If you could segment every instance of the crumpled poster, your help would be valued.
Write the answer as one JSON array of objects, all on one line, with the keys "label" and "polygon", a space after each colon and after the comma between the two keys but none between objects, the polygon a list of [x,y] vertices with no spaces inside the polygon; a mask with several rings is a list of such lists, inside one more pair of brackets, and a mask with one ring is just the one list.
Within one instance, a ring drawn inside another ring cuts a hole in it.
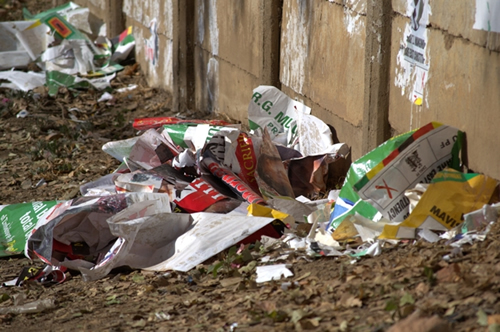
[{"label": "crumpled poster", "polygon": [[398,225],[386,225],[380,238],[414,238],[416,229],[426,229],[440,231],[446,231],[459,225],[463,222],[463,215],[476,210],[480,208],[489,201],[497,185],[497,181],[485,175],[472,173],[465,174],[451,169],[446,169],[436,174],[429,186],[408,218]]},{"label": "crumpled poster", "polygon": [[287,146],[292,146],[296,144],[297,136],[297,121],[298,113],[310,114],[311,109],[305,105],[289,97],[274,86],[259,86],[253,90],[252,98],[248,110],[249,126],[259,137],[266,127],[269,132],[271,139],[275,142]]},{"label": "crumpled poster", "polygon": [[153,200],[170,211],[170,204],[169,196],[165,194],[142,193],[128,193],[97,197],[81,197],[57,205],[50,214],[46,214],[39,220],[27,242],[25,253],[27,257],[37,257],[49,264],[57,265],[68,257],[73,259],[80,258],[94,262],[99,260],[101,256],[106,253],[116,239],[109,229],[106,220],[117,213],[137,202]]},{"label": "crumpled poster", "polygon": [[278,151],[276,147],[271,140],[271,138],[267,130],[264,130],[262,144],[260,148],[260,156],[258,157],[257,166],[255,173],[255,177],[259,186],[262,195],[267,199],[275,197],[284,196],[295,198],[295,195],[287,174]]}]

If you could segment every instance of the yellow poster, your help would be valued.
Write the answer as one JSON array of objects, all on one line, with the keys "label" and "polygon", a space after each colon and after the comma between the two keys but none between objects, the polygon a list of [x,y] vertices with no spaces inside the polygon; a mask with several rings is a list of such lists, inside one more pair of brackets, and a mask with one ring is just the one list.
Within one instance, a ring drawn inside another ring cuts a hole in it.
[{"label": "yellow poster", "polygon": [[485,175],[473,173],[467,174],[450,169],[445,169],[437,174],[408,218],[398,225],[386,225],[382,233],[379,238],[395,239],[402,238],[411,238],[415,237],[415,229],[429,229],[437,231],[445,231],[455,227],[463,222],[463,215],[481,208],[488,203],[492,195],[497,184],[497,181]]}]

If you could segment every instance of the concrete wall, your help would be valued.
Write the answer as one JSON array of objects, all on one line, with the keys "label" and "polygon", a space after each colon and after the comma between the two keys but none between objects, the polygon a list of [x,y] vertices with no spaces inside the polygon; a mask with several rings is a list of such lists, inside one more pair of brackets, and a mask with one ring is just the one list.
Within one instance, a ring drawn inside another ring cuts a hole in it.
[{"label": "concrete wall", "polygon": [[178,23],[174,21],[174,17],[179,20],[179,13],[173,13],[179,9],[178,0],[146,0],[142,1],[126,0],[77,0],[74,2],[81,6],[89,8],[92,14],[106,23],[108,37],[112,38],[120,34],[127,27],[132,26],[136,44],[136,59],[146,76],[150,86],[163,88],[172,95],[178,96],[174,82],[179,76],[174,74],[174,65],[177,59],[179,47],[174,48],[174,44],[179,42],[177,35],[179,27]]},{"label": "concrete wall", "polygon": [[174,26],[173,22],[174,12],[174,6],[177,6],[177,1],[171,0],[147,0],[143,1],[123,0],[123,11],[126,17],[125,22],[126,26],[133,26],[133,32],[136,42],[136,58],[142,69],[146,74],[148,82],[151,86],[164,88],[172,94],[174,91],[174,75],[173,71],[174,57]]},{"label": "concrete wall", "polygon": [[280,1],[272,0],[195,0],[195,18],[194,23],[195,37],[194,52],[195,108],[203,111],[224,113],[238,120],[246,121],[247,108],[253,89],[261,84],[272,85],[278,84]]},{"label": "concrete wall", "polygon": [[[478,30],[478,12],[475,1],[455,1],[451,7],[447,1],[430,1],[428,22],[423,22],[422,32],[426,44],[424,53],[426,70],[418,70],[403,59],[407,36],[415,34],[411,29],[411,16],[415,7],[413,0],[392,0],[386,8],[384,0],[315,1],[285,0],[283,10],[280,79],[283,91],[303,101],[313,109],[313,113],[337,128],[339,139],[351,145],[354,160],[385,140],[387,132],[393,135],[417,128],[431,121],[437,121],[454,126],[466,132],[468,139],[468,159],[470,168],[500,179],[500,149],[497,144],[500,134],[497,128],[500,123],[500,23],[500,5],[491,7],[490,17],[482,19],[491,31]],[[375,121],[386,122],[385,126],[380,123],[373,128],[369,126]],[[374,137],[370,131],[378,131],[380,135]],[[377,12],[372,12],[375,7],[385,7]],[[385,23],[386,27],[372,32]]]},{"label": "concrete wall", "polygon": [[[390,85],[390,104],[389,121],[397,134],[421,126],[433,120],[454,126],[466,132],[467,139],[469,166],[472,170],[483,172],[500,180],[500,150],[498,143],[500,136],[498,128],[500,121],[500,33],[473,29],[475,22],[476,2],[466,0],[454,1],[452,6],[443,1],[434,1],[430,3],[431,13],[427,30],[426,61],[429,65],[428,76],[423,92],[423,101],[421,106],[412,102],[411,93],[418,77],[409,76],[404,80],[402,72],[404,64],[398,63],[401,48],[405,46],[405,31],[410,23],[406,1],[393,0],[393,7],[396,13],[394,17],[392,29],[392,55]],[[500,20],[500,10],[495,18]]]},{"label": "concrete wall", "polygon": [[[414,0],[148,0],[139,2],[131,0],[78,0],[104,16],[104,7],[123,2],[124,25],[133,25],[137,43],[137,58],[152,85],[164,88],[175,96],[174,107],[224,113],[236,119],[246,122],[247,109],[252,90],[262,84],[274,85],[312,108],[311,112],[336,128],[339,139],[352,147],[352,158],[356,159],[393,135],[414,129],[431,121],[437,121],[458,127],[468,135],[469,165],[472,169],[500,179],[500,150],[496,143],[499,139],[500,107],[500,1],[492,1],[489,10],[483,0],[455,0],[451,6],[447,1],[418,0],[424,5],[416,12]],[[151,34],[150,22],[157,18],[158,52],[157,63],[148,60],[146,51]],[[411,24],[414,11],[420,25]]]},{"label": "concrete wall", "polygon": [[[97,2],[104,8],[109,3],[123,2],[124,26],[133,26],[136,40],[136,58],[147,77],[150,86],[161,87],[173,95],[175,108],[185,108],[211,112],[222,112],[238,120],[246,121],[247,106],[253,89],[260,84],[278,85],[279,65],[279,47],[281,12],[281,0],[168,0],[164,1],[156,0],[135,1],[131,0],[109,0]],[[96,0],[78,0],[80,4],[102,15],[102,19],[107,22],[107,9],[95,7]],[[156,41],[150,38],[154,33],[154,20],[156,20]],[[152,59],[151,54],[157,58]]]},{"label": "concrete wall", "polygon": [[361,133],[364,107],[365,76],[365,50],[366,2],[360,1],[344,5],[326,1],[284,0],[281,47],[280,78],[283,91],[294,98],[296,98],[312,108],[312,114],[325,120],[336,128],[340,140],[348,142],[356,158],[361,156],[362,137]]}]

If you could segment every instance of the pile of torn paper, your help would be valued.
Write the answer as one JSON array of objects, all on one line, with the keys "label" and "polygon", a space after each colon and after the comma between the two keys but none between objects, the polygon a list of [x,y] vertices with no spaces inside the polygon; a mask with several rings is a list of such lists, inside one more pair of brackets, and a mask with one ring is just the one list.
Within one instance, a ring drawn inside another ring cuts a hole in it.
[{"label": "pile of torn paper", "polygon": [[[238,125],[219,120],[183,120],[171,117],[136,119],[133,124],[140,135],[124,140],[105,143],[102,150],[123,162],[117,171],[80,187],[82,197],[63,202],[41,202],[0,207],[2,256],[18,253],[24,249],[27,256],[40,258],[51,267],[32,278],[62,283],[65,269],[79,270],[87,281],[102,278],[114,268],[121,266],[159,271],[174,270],[186,272],[229,247],[259,241],[269,250],[277,249],[283,258],[293,252],[308,256],[348,256],[380,255],[385,242],[421,238],[432,243],[445,238],[456,249],[446,256],[458,255],[461,244],[482,240],[498,217],[498,182],[484,175],[461,172],[460,154],[465,143],[463,133],[456,128],[433,122],[413,131],[392,138],[353,163],[347,173],[342,189],[328,191],[332,174],[342,173],[349,150],[347,144],[334,142],[332,128],[310,114],[310,108],[290,98],[274,87],[261,85],[253,91],[248,111],[250,132],[246,132]],[[279,265],[274,272],[259,268],[259,281],[288,274],[286,265]]]},{"label": "pile of torn paper", "polygon": [[[140,130],[138,137],[106,143],[102,149],[123,163],[115,172],[81,186],[82,197],[62,202],[44,202],[23,206],[14,205],[5,207],[6,222],[3,232],[17,236],[9,236],[2,255],[18,253],[24,249],[27,256],[40,259],[54,267],[49,271],[71,269],[80,271],[87,281],[105,277],[114,267],[125,266],[142,269],[187,271],[227,248],[237,244],[255,242],[263,237],[279,239],[285,232],[290,237],[305,224],[314,230],[328,221],[333,197],[312,201],[308,199],[327,194],[330,174],[350,152],[345,143],[334,144],[330,128],[310,113],[310,109],[290,98],[274,87],[262,86],[255,89],[249,109],[249,116],[253,130],[247,133],[238,125],[216,120],[182,120],[174,118],[157,118],[137,119],[133,125]],[[318,244],[313,231],[308,239],[296,239],[308,248],[314,243],[314,248],[328,254],[338,254],[331,245],[334,241]],[[22,232],[13,233],[14,229],[22,226],[22,220],[17,217],[29,212],[30,222]],[[53,274],[52,282],[61,282],[60,274]],[[317,233],[328,239],[324,230]],[[308,130],[314,130],[314,140]],[[16,213],[7,215],[13,209]]]},{"label": "pile of torn paper", "polygon": [[[485,232],[489,223],[497,221],[496,209],[491,204],[498,202],[498,181],[482,174],[460,172],[464,165],[460,161],[461,150],[465,142],[463,133],[457,129],[440,123],[432,122],[420,128],[390,139],[352,164],[331,215],[328,230],[337,241],[356,240],[360,242],[424,238],[428,242],[436,242],[442,238],[449,239],[458,234],[462,236],[471,232]],[[480,213],[484,210],[489,212]]]},{"label": "pile of torn paper", "polygon": [[[5,47],[0,53],[0,69],[5,71],[0,72],[0,79],[9,81],[11,83],[2,83],[0,87],[26,91],[32,90],[40,86],[47,85],[51,96],[56,95],[59,87],[65,87],[71,89],[87,88],[91,87],[100,90],[110,87],[110,81],[115,77],[115,73],[123,69],[120,64],[131,55],[135,44],[131,27],[112,40],[106,38],[106,25],[95,20],[89,20],[89,10],[71,2],[33,16],[25,8],[24,13],[26,21],[6,22],[0,23],[0,31],[2,42]],[[14,69],[26,69],[30,63],[35,63],[39,70],[26,72]]]}]

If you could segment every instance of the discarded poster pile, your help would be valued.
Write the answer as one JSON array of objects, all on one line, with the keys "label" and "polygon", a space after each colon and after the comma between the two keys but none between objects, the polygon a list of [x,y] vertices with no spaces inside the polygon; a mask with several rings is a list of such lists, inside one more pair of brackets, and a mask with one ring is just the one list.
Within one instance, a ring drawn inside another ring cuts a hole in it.
[{"label": "discarded poster pile", "polygon": [[[494,193],[498,185],[497,181],[485,175],[460,172],[461,166],[460,155],[464,141],[464,134],[455,128],[433,122],[418,129],[396,137],[389,140],[352,164],[340,193],[328,227],[335,237],[343,238],[358,234],[369,234],[371,239],[413,239],[419,237],[429,238],[435,232],[446,232],[461,225],[466,214],[483,208],[485,204],[498,202],[498,197]],[[481,225],[468,223],[464,231],[478,230]]]},{"label": "discarded poster pile", "polygon": [[[105,143],[103,150],[123,163],[116,171],[80,188],[82,196],[69,201],[28,203],[6,206],[0,211],[2,256],[24,252],[28,257],[40,259],[48,264],[46,269],[31,275],[22,274],[11,284],[21,284],[25,278],[47,283],[64,282],[66,269],[79,270],[86,281],[105,277],[114,268],[123,266],[154,271],[189,271],[229,247],[240,246],[259,241],[264,250],[275,250],[283,257],[299,252],[305,256],[335,256],[348,255],[354,259],[367,255],[380,255],[385,244],[404,239],[423,239],[430,242],[447,241],[453,249],[444,259],[460,255],[461,245],[484,239],[500,210],[497,181],[481,174],[461,172],[461,153],[465,135],[456,128],[434,122],[391,139],[351,164],[341,190],[328,190],[332,175],[342,171],[350,151],[345,143],[335,143],[330,127],[312,115],[308,107],[290,98],[274,87],[260,86],[253,91],[248,110],[250,132],[242,131],[241,126],[218,120],[182,120],[172,117],[136,119],[132,125],[140,131],[137,137]],[[293,275],[287,264],[268,265],[277,261],[266,255],[260,259],[261,266],[255,267],[258,283]]]},{"label": "discarded poster pile", "polygon": [[[26,21],[6,22],[0,22],[0,31],[5,48],[0,52],[0,79],[9,82],[0,84],[0,87],[17,90],[28,91],[44,85],[49,87],[49,95],[56,96],[59,87],[65,87],[72,90],[92,87],[99,90],[103,90],[110,87],[110,81],[115,77],[117,72],[123,70],[122,64],[132,55],[135,43],[132,33],[132,28],[128,28],[121,34],[111,40],[106,38],[106,25],[96,20],[89,20],[89,9],[81,7],[73,3],[69,3],[35,15],[24,9],[23,13]],[[28,72],[14,69],[25,69],[30,68]],[[34,67],[29,65],[35,63]]]},{"label": "discarded poster pile", "polygon": [[[13,205],[5,207],[21,215],[29,213],[30,221],[19,234],[12,232],[23,223],[10,213],[3,229],[6,241],[2,241],[2,255],[16,254],[24,250],[29,257],[40,259],[53,267],[48,271],[27,277],[42,282],[63,282],[66,269],[80,270],[86,280],[95,280],[108,274],[114,267],[125,266],[142,269],[187,271],[225,249],[238,244],[250,243],[267,238],[279,239],[283,234],[294,231],[297,223],[305,224],[307,218],[317,223],[327,221],[330,211],[328,199],[312,202],[303,196],[316,197],[327,192],[327,184],[332,168],[350,152],[345,143],[333,144],[332,134],[327,126],[310,114],[310,110],[303,105],[292,100],[276,88],[264,86],[255,89],[250,109],[256,115],[249,115],[257,124],[261,119],[273,124],[277,130],[268,132],[265,124],[248,133],[241,130],[241,126],[217,120],[199,120],[189,121],[172,118],[137,119],[133,126],[142,131],[137,137],[105,144],[103,150],[123,162],[116,172],[81,186],[83,196],[69,201],[33,204],[29,211],[23,206]],[[324,131],[312,141],[297,130],[306,123],[313,123]],[[292,140],[281,145],[272,140],[281,134],[287,134]],[[258,98],[265,99],[265,106],[253,111]],[[269,116],[269,110],[276,104],[276,113]],[[45,214],[37,207],[43,204]]]}]

